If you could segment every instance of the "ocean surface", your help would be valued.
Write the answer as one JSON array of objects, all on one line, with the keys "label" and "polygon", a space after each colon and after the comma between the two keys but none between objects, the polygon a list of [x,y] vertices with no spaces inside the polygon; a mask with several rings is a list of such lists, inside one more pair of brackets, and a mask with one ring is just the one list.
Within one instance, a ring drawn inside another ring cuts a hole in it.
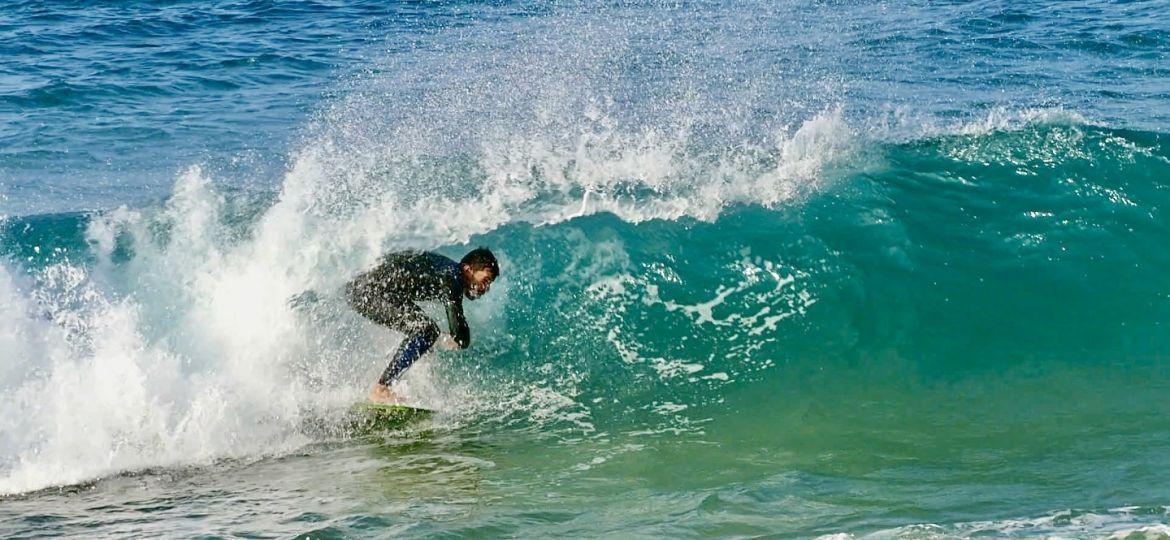
[{"label": "ocean surface", "polygon": [[[135,538],[1170,538],[1170,1],[928,1],[398,2],[334,0],[113,1],[7,0],[0,8],[0,538]],[[469,350],[434,352],[414,367],[399,388],[415,404],[437,410],[432,420],[372,436],[332,429],[375,380],[402,336],[361,319],[337,295],[338,287],[389,250],[419,247],[457,257],[481,244],[498,253],[503,274],[487,296],[467,305],[473,340]],[[322,295],[309,309],[291,310],[286,299],[308,289]]]}]

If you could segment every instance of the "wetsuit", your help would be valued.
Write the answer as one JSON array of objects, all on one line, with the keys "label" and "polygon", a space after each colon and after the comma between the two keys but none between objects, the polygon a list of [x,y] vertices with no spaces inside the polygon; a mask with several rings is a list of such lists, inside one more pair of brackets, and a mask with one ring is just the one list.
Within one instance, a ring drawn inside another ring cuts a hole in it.
[{"label": "wetsuit", "polygon": [[459,262],[438,254],[413,250],[386,255],[377,266],[357,276],[346,285],[346,295],[351,306],[362,315],[377,323],[403,332],[406,336],[378,382],[387,386],[403,374],[405,370],[434,345],[440,334],[438,324],[423,312],[415,302],[420,301],[439,301],[445,303],[450,333],[460,348],[466,348],[470,342],[470,332],[464,316],[462,301],[466,292]]}]

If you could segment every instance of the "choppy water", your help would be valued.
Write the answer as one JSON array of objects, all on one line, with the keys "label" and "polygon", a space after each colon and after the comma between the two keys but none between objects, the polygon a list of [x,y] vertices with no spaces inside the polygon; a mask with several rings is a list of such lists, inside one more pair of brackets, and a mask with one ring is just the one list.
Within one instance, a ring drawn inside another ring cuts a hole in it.
[{"label": "choppy water", "polygon": [[[0,14],[0,495],[0,535],[138,537],[819,537],[1170,537],[1170,376],[1169,185],[1170,22],[1167,2],[777,3],[591,3],[389,4],[367,2],[14,3]],[[400,337],[362,321],[328,293],[386,250],[414,246],[457,256],[473,245],[490,245],[502,258],[503,275],[488,297],[467,306],[475,343],[467,352],[437,353],[411,370],[404,389],[417,403],[440,410],[435,421],[383,436],[358,439],[318,428],[363,394]],[[309,287],[327,293],[314,310],[293,313],[284,300]]]}]

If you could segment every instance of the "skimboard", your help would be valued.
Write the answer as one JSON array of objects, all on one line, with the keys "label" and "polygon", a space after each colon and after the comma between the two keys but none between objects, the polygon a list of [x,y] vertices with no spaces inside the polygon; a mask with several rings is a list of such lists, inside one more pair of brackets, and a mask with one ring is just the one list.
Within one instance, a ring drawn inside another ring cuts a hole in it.
[{"label": "skimboard", "polygon": [[350,429],[356,434],[363,434],[400,429],[408,425],[428,419],[434,414],[432,410],[397,404],[366,402],[361,402],[350,407],[348,416]]}]

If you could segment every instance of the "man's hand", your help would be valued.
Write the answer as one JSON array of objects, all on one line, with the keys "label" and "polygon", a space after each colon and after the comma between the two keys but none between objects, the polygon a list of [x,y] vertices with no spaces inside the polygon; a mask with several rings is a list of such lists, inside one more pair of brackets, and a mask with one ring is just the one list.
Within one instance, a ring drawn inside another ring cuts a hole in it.
[{"label": "man's hand", "polygon": [[447,334],[441,334],[437,342],[437,344],[440,348],[448,350],[455,350],[460,348],[459,344],[457,343],[451,335]]}]

